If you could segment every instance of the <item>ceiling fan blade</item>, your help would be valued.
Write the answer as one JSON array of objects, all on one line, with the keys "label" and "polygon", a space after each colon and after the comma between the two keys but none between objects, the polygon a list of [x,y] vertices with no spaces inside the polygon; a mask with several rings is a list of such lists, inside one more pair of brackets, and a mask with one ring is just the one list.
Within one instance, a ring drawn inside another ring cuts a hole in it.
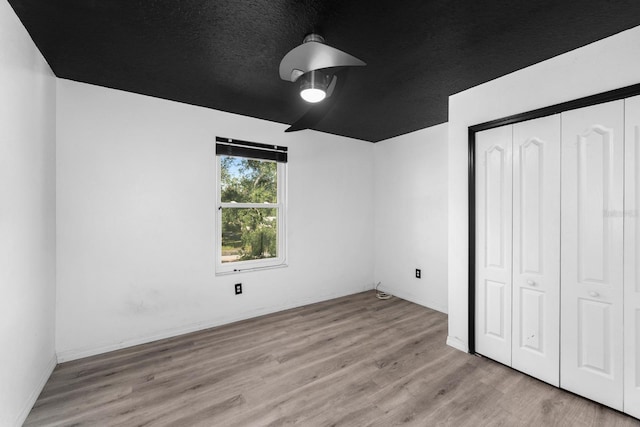
[{"label": "ceiling fan blade", "polygon": [[334,67],[359,66],[366,66],[365,62],[349,54],[320,42],[309,41],[291,50],[285,55],[280,64],[279,71],[281,79],[294,82],[303,74],[315,70]]},{"label": "ceiling fan blade", "polygon": [[[334,74],[327,88],[326,93],[326,98],[331,97],[334,91],[337,84],[338,76],[337,74]],[[345,76],[346,74],[346,69],[345,71]],[[344,74],[343,77],[341,78],[344,78]]]},{"label": "ceiling fan blade", "polygon": [[327,97],[323,102],[314,105],[288,128],[284,132],[292,132],[311,128],[322,120],[338,99],[342,91],[341,88],[345,85],[348,69],[345,68],[335,73],[327,91]]}]

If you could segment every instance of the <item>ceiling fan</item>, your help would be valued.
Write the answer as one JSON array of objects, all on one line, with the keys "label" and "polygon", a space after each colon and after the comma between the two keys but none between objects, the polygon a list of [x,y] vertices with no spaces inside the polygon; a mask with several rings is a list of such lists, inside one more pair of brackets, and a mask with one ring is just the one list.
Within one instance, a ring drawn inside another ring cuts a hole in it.
[{"label": "ceiling fan", "polygon": [[307,102],[315,105],[311,108],[289,128],[284,132],[290,132],[309,128],[314,125],[326,114],[336,97],[321,103],[325,99],[330,98],[336,90],[336,86],[343,86],[346,79],[346,67],[359,66],[366,66],[365,62],[347,53],[326,44],[322,36],[312,33],[305,37],[302,44],[288,52],[283,58],[280,64],[279,71],[281,79],[293,82],[300,81],[300,96]]}]

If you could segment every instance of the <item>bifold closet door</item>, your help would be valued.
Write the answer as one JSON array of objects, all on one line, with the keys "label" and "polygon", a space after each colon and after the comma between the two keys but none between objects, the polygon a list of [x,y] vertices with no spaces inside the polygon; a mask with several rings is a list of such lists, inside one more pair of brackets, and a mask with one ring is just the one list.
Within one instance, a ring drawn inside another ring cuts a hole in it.
[{"label": "bifold closet door", "polygon": [[560,145],[561,127],[560,114],[524,122],[513,125],[513,264],[512,367],[554,385],[559,386],[560,282]]},{"label": "bifold closet door", "polygon": [[625,239],[625,287],[624,302],[625,306],[624,335],[625,358],[624,375],[624,411],[635,417],[640,418],[640,96],[625,100]]},{"label": "bifold closet door", "polygon": [[623,241],[624,101],[621,100],[570,111],[562,114],[562,130],[561,283],[561,387],[620,410],[623,408]]},{"label": "bifold closet door", "polygon": [[475,195],[476,205],[476,229],[475,310],[476,314],[475,329],[475,343],[477,352],[507,365],[511,365],[511,299],[512,245],[512,126],[506,126],[476,133],[475,149],[476,181]]}]

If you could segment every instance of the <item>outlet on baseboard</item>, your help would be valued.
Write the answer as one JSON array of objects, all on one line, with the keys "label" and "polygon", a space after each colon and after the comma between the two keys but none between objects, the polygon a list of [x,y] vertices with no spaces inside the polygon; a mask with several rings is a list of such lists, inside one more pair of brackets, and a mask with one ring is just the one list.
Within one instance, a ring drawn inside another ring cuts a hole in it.
[{"label": "outlet on baseboard", "polygon": [[237,295],[242,294],[242,283],[239,283],[235,284],[235,294]]},{"label": "outlet on baseboard", "polygon": [[421,269],[416,269],[415,272],[415,277],[419,279],[421,278]]}]

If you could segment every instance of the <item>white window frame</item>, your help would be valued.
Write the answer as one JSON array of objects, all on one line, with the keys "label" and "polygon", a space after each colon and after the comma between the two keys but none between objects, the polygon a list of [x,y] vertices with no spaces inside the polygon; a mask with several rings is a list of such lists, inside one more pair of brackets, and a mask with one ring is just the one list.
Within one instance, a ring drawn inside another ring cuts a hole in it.
[{"label": "white window frame", "polygon": [[[222,203],[221,198],[221,157],[226,155],[216,155],[216,271],[217,275],[238,273],[242,272],[273,268],[287,267],[287,235],[286,230],[287,202],[287,163],[281,162],[275,162],[277,166],[277,203]],[[232,208],[277,208],[277,250],[278,256],[273,258],[230,262],[222,263],[222,210]],[[230,156],[239,158],[257,160],[250,157]]]}]

